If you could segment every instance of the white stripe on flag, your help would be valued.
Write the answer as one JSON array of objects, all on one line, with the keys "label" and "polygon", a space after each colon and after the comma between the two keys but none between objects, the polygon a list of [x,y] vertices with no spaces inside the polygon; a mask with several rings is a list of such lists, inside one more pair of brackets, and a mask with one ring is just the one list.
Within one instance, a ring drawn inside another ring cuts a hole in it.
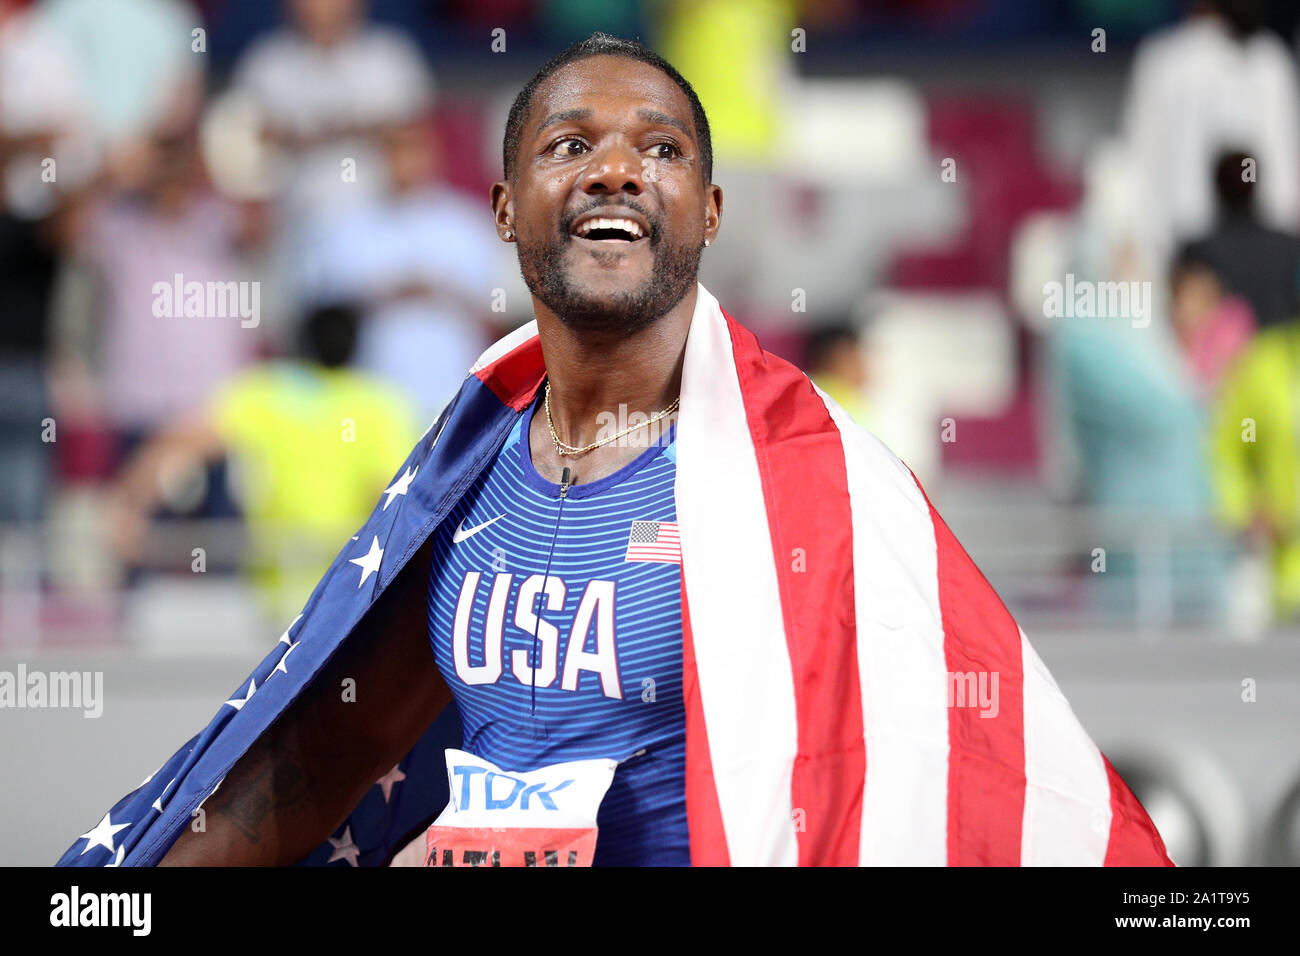
[{"label": "white stripe on flag", "polygon": [[468,374],[473,375],[485,368],[493,362],[507,354],[530,339],[539,336],[537,321],[534,319],[514,330],[495,342],[485,350],[471,368]]},{"label": "white stripe on flag", "polygon": [[798,850],[792,803],[793,762],[797,749],[797,724],[792,670],[785,635],[765,500],[737,376],[729,330],[715,298],[697,282],[697,301],[688,335],[683,368],[675,494],[687,599],[714,781],[731,864],[736,865],[796,865]]},{"label": "white stripe on flag", "polygon": [[1021,629],[1021,641],[1024,678],[1024,730],[1026,789],[1022,833],[1021,864],[1043,866],[1100,866],[1104,864],[1111,821],[1109,781],[1100,752],[1076,718],[1062,693]]},{"label": "white stripe on flag", "polygon": [[909,470],[873,435],[860,426],[821,388],[817,389],[842,437],[853,526],[855,607],[858,626],[858,661],[866,751],[864,791],[860,836],[861,865],[947,865],[947,794],[949,735],[944,637],[938,592],[936,543],[930,511]]}]

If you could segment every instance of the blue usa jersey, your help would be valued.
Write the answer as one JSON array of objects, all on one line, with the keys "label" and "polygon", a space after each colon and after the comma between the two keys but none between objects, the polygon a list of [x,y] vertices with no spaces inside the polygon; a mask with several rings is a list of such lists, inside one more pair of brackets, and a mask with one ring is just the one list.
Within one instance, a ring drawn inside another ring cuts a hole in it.
[{"label": "blue usa jersey", "polygon": [[603,757],[621,761],[599,811],[594,865],[690,865],[684,790],[685,718],[682,690],[680,559],[674,496],[675,425],[656,437],[653,425],[641,430],[649,447],[619,472],[584,483],[580,457],[570,466],[576,479],[562,498],[560,486],[542,477],[532,464],[528,424],[540,405],[540,398],[519,417],[503,446],[435,533],[429,608],[430,638],[438,666],[455,697],[463,723],[464,749],[507,770],[525,771],[561,761]]}]

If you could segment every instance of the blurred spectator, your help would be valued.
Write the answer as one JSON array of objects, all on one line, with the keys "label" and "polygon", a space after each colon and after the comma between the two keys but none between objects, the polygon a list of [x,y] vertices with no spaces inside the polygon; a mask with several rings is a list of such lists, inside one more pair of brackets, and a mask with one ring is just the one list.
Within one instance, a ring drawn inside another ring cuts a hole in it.
[{"label": "blurred spectator", "polygon": [[50,30],[19,3],[0,0],[0,245],[0,296],[5,306],[0,321],[0,522],[35,522],[44,516],[50,475],[52,445],[41,438],[51,412],[46,372],[50,349],[51,302],[57,266],[57,232],[50,214],[57,208],[61,183],[86,175],[84,137],[78,138],[77,127],[86,121],[84,97],[70,53]]},{"label": "blurred spectator", "polygon": [[300,296],[307,301],[347,300],[362,303],[365,313],[357,355],[357,365],[405,391],[423,419],[431,419],[452,397],[474,361],[491,340],[484,324],[491,314],[494,292],[517,267],[511,248],[499,241],[486,200],[477,203],[437,180],[438,161],[425,123],[410,122],[391,126],[384,135],[388,187],[385,193],[319,220],[305,232],[297,271]]},{"label": "blurred spectator", "polygon": [[[193,133],[160,136],[151,141],[144,189],[139,193],[89,199],[75,212],[70,230],[77,253],[98,278],[99,386],[102,412],[119,439],[123,456],[162,424],[197,406],[256,354],[260,335],[260,282],[248,278],[239,252],[256,238],[248,218],[207,190]],[[232,513],[221,495],[220,469],[211,474],[204,512],[216,515]]]},{"label": "blurred spectator", "polygon": [[50,411],[45,370],[48,353],[50,305],[56,262],[48,223],[16,217],[6,209],[0,212],[0,293],[5,305],[0,323],[0,522],[35,522],[44,516],[49,480],[51,446],[42,437]]},{"label": "blurred spectator", "polygon": [[383,164],[375,139],[384,125],[422,115],[431,105],[435,82],[416,45],[406,36],[391,28],[367,23],[363,0],[285,0],[291,26],[257,40],[238,63],[233,78],[234,87],[248,94],[259,109],[266,138],[286,155],[281,181],[287,203],[285,213],[290,223],[373,192],[382,186]]},{"label": "blurred spectator", "polygon": [[1202,452],[1203,425],[1191,380],[1161,326],[1135,327],[1128,317],[1079,316],[1059,319],[1051,344],[1057,364],[1057,384],[1064,392],[1069,422],[1080,444],[1084,494],[1088,503],[1107,509],[1190,514],[1207,514],[1212,499]]},{"label": "blurred spectator", "polygon": [[1216,156],[1229,144],[1241,144],[1256,161],[1259,181],[1259,214],[1270,226],[1292,230],[1300,217],[1300,94],[1292,53],[1276,35],[1260,28],[1256,0],[1196,0],[1184,22],[1144,39],[1135,54],[1122,124],[1141,166],[1148,241],[1156,258],[1167,261],[1177,244],[1202,236],[1211,228],[1214,211],[1210,175]]},{"label": "blurred spectator", "polygon": [[[1204,452],[1205,414],[1190,370],[1181,357],[1169,322],[1135,322],[1131,315],[1103,315],[1079,312],[1057,319],[1050,341],[1053,387],[1057,389],[1066,427],[1077,446],[1081,503],[1117,517],[1138,520],[1143,537],[1104,545],[1107,555],[1106,575],[1089,577],[1099,603],[1126,615],[1153,601],[1153,594],[1166,594],[1170,616],[1204,623],[1225,613],[1222,586],[1227,554],[1217,541],[1196,540],[1192,547],[1184,536],[1206,532],[1214,508],[1209,469]],[[1101,275],[1107,280],[1136,281],[1122,247]],[[1076,282],[1093,281],[1094,273],[1084,272]]]},{"label": "blurred spectator", "polygon": [[828,325],[815,330],[809,336],[806,348],[806,370],[812,381],[848,412],[855,422],[866,427],[868,420],[865,392],[867,384],[867,366],[859,333],[850,322],[842,322]]},{"label": "blurred spectator", "polygon": [[[247,521],[251,548],[245,565],[273,621],[291,621],[341,546],[370,513],[419,434],[408,404],[393,390],[345,367],[355,346],[358,320],[356,310],[342,305],[319,308],[302,325],[302,357],[257,366],[228,383],[197,413],[181,418],[136,452],[111,495],[111,518],[116,549],[127,560],[138,558],[150,511],[159,501],[160,480],[169,463],[181,457],[213,461],[228,453],[238,476],[237,487]],[[400,490],[387,499],[401,505]]]},{"label": "blurred spectator", "polygon": [[184,0],[48,0],[37,8],[38,21],[70,52],[89,104],[85,125],[104,151],[105,159],[118,177],[128,179],[143,172],[147,154],[146,142],[157,130],[177,131],[195,120],[202,100],[205,54],[192,50],[193,30],[205,26],[196,9]]},{"label": "blurred spectator", "polygon": [[94,120],[90,101],[72,50],[46,21],[14,0],[0,0],[0,168],[3,172],[3,205],[13,214],[31,219],[53,212],[61,193],[86,183],[99,163],[99,147],[93,134]]},{"label": "blurred spectator", "polygon": [[1294,318],[1300,310],[1300,238],[1292,232],[1272,228],[1259,220],[1254,206],[1255,182],[1247,176],[1249,158],[1243,151],[1227,151],[1219,158],[1213,175],[1220,214],[1213,232],[1188,246],[1187,255],[1204,263],[1218,275],[1228,290],[1244,298],[1253,310],[1259,327],[1264,328]]},{"label": "blurred spectator", "polygon": [[1175,263],[1170,280],[1170,308],[1172,325],[1203,397],[1211,398],[1226,368],[1247,344],[1255,331],[1254,317],[1248,305],[1242,300],[1226,293],[1216,272],[1197,259],[1183,254]]},{"label": "blurred spectator", "polygon": [[1275,608],[1281,617],[1294,617],[1300,610],[1300,464],[1300,320],[1294,319],[1260,332],[1225,378],[1213,430],[1213,461],[1219,512],[1225,523],[1271,554]]}]

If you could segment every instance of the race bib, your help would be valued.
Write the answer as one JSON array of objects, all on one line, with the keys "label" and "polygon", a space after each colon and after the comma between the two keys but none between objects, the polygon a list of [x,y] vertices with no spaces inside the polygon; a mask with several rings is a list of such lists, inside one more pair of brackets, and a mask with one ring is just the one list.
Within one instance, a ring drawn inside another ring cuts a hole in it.
[{"label": "race bib", "polygon": [[617,761],[610,759],[592,759],[560,763],[525,772],[507,772],[491,762],[459,750],[445,750],[451,801],[426,832],[426,866],[591,866],[596,842],[598,808],[612,781]]}]

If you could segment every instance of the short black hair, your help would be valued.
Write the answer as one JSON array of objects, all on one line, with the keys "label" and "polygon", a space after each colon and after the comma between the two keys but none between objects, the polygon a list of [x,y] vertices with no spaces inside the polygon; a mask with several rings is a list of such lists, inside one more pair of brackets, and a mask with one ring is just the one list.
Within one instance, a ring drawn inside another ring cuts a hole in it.
[{"label": "short black hair", "polygon": [[1168,284],[1171,289],[1190,274],[1207,269],[1214,271],[1200,243],[1185,243],[1176,249],[1170,259],[1168,270]]},{"label": "short black hair", "polygon": [[345,302],[329,302],[314,307],[305,317],[299,331],[299,345],[301,354],[308,359],[328,368],[336,368],[346,365],[351,359],[356,347],[361,319],[360,309],[354,304]]},{"label": "short black hair", "polygon": [[1243,42],[1262,30],[1264,23],[1264,9],[1259,0],[1211,0],[1209,7],[1226,22],[1230,34],[1239,42]]},{"label": "short black hair", "polygon": [[1246,164],[1252,157],[1241,148],[1231,148],[1221,152],[1216,159],[1214,170],[1214,188],[1221,212],[1251,212],[1254,201],[1254,177],[1245,176]]},{"label": "short black hair", "polygon": [[525,118],[537,87],[560,68],[575,61],[603,55],[624,57],[651,65],[666,74],[682,90],[691,106],[696,137],[701,152],[703,180],[707,184],[712,181],[713,159],[710,128],[702,104],[688,81],[666,60],[638,41],[624,39],[597,31],[587,38],[571,45],[544,64],[516,96],[509,113],[503,139],[503,167],[506,179],[512,182],[516,181],[518,152]]},{"label": "short black hair", "polygon": [[825,323],[813,328],[808,334],[805,343],[805,369],[814,373],[822,369],[835,351],[844,346],[858,346],[861,341],[860,331],[848,315],[833,317]]}]

